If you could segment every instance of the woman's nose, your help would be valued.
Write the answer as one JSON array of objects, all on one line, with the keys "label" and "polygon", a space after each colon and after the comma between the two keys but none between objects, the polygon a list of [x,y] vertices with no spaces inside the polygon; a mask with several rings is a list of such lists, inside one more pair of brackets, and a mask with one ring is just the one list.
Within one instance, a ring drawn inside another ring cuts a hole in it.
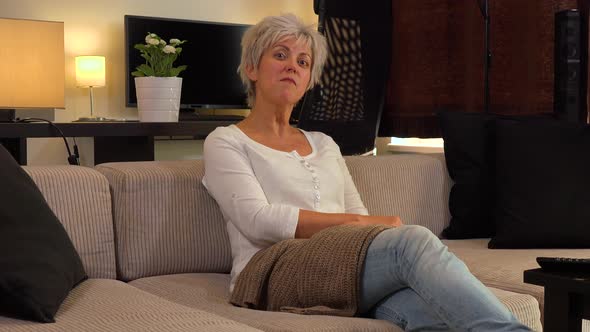
[{"label": "woman's nose", "polygon": [[286,71],[289,72],[297,72],[296,62],[298,61],[290,59],[286,62]]},{"label": "woman's nose", "polygon": [[292,73],[293,73],[297,72],[297,68],[294,64],[289,62],[285,67],[286,71]]}]

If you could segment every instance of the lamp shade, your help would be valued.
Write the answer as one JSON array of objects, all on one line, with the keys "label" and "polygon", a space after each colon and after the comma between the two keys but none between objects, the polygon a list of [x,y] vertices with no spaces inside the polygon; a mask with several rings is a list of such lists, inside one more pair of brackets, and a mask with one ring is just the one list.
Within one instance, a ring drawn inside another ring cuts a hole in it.
[{"label": "lamp shade", "polygon": [[65,73],[64,40],[64,22],[56,22],[0,18],[0,39],[2,43],[0,50],[0,108],[65,108]]},{"label": "lamp shade", "polygon": [[76,80],[77,86],[82,87],[99,87],[105,85],[105,56],[78,56],[75,58],[76,70]]}]

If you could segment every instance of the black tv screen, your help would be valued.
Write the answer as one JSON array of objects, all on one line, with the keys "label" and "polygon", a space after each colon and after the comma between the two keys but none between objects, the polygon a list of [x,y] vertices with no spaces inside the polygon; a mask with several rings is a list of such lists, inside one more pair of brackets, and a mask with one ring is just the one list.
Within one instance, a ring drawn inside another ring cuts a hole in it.
[{"label": "black tv screen", "polygon": [[124,23],[125,27],[126,75],[126,107],[136,107],[137,103],[134,78],[131,74],[137,66],[145,62],[134,45],[140,43],[145,43],[145,38],[148,33],[155,33],[167,41],[173,38],[187,41],[182,47],[182,52],[175,62],[173,66],[187,65],[187,69],[178,76],[183,78],[181,97],[181,109],[208,108],[247,108],[245,91],[237,71],[239,65],[241,53],[241,38],[248,25],[162,18],[125,15]]}]

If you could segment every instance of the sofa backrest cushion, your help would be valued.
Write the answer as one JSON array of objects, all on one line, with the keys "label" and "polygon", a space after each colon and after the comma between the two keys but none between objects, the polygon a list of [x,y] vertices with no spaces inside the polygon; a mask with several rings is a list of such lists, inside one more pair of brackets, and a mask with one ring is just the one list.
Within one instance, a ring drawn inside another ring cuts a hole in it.
[{"label": "sofa backrest cushion", "polygon": [[127,162],[101,164],[95,167],[108,178],[112,190],[115,232],[117,241],[118,278],[127,281],[149,276],[179,273],[204,272],[229,272],[231,268],[231,253],[225,223],[217,205],[207,192],[201,182],[205,170],[201,160],[183,161]]},{"label": "sofa backrest cushion", "polygon": [[[110,183],[113,200],[113,213],[117,250],[118,278],[127,281],[150,276],[180,273],[203,272],[219,272],[226,273],[231,270],[231,252],[225,224],[219,207],[201,183],[204,172],[203,162],[199,160],[181,161],[121,162],[97,165],[95,169],[104,174]],[[428,155],[397,155],[373,157],[344,157],[364,203],[372,215],[399,215],[405,223],[423,225],[439,235],[449,222],[448,202],[450,183],[442,156],[433,157]]]},{"label": "sofa backrest cushion", "polygon": [[115,250],[110,193],[108,183],[104,176],[91,168],[66,166],[24,166],[25,170],[35,182],[52,210],[61,222],[80,256],[86,272],[90,278],[101,278],[116,279]]},{"label": "sofa backrest cushion", "polygon": [[404,223],[425,226],[438,236],[449,223],[450,217],[448,202],[451,181],[448,175],[442,154],[399,154],[383,156],[350,156],[345,158],[348,167],[363,202],[371,215],[399,215]]}]

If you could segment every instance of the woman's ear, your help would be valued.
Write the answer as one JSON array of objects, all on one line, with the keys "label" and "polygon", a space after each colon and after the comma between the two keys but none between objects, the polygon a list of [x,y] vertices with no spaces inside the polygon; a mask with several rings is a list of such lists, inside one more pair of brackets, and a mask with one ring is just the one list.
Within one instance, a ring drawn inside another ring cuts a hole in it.
[{"label": "woman's ear", "polygon": [[251,81],[256,82],[257,80],[257,69],[250,65],[247,65],[245,69],[246,74]]}]

